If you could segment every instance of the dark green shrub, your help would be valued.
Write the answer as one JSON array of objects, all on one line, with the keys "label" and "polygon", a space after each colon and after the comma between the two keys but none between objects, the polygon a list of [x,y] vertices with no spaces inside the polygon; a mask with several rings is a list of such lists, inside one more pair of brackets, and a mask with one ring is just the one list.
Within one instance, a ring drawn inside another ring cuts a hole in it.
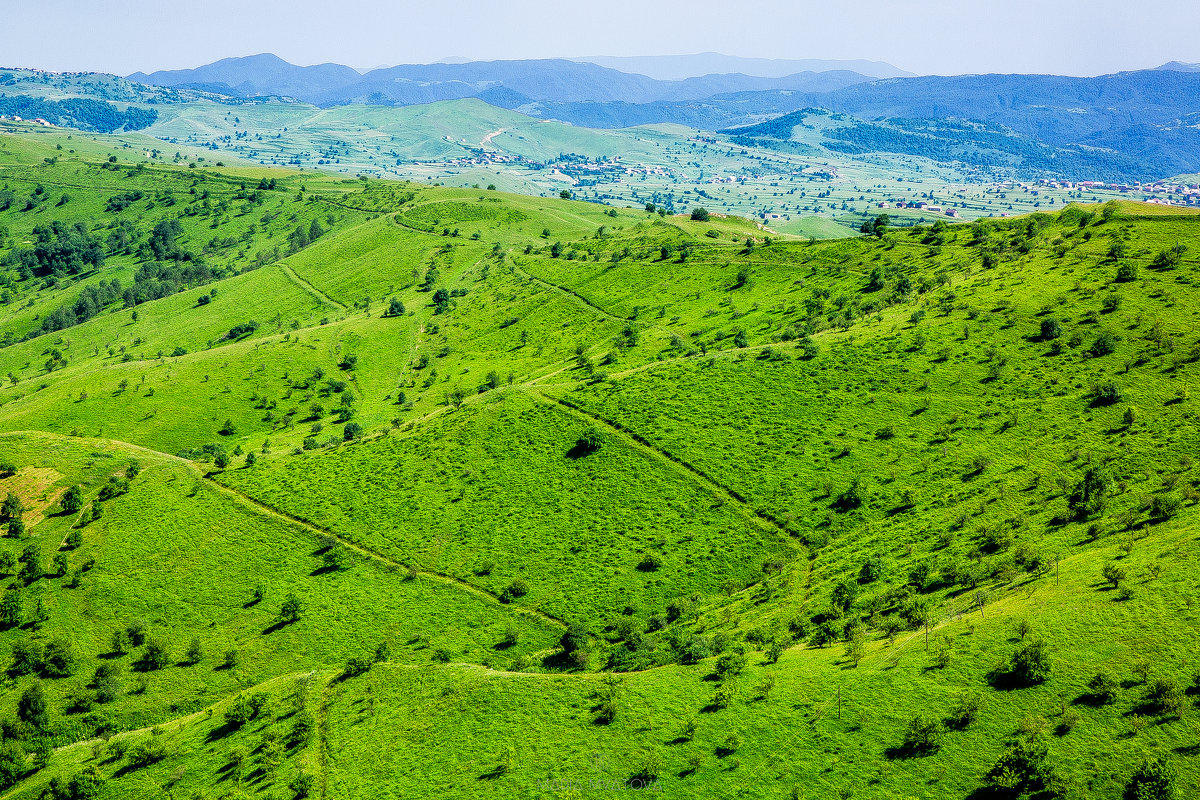
[{"label": "dark green shrub", "polygon": [[1177,774],[1173,765],[1163,757],[1147,758],[1131,777],[1125,788],[1124,800],[1174,800],[1178,796],[1177,787]]},{"label": "dark green shrub", "polygon": [[1100,671],[1088,682],[1088,687],[1091,698],[1097,703],[1103,705],[1113,702],[1116,698],[1120,685],[1116,678],[1108,671]]},{"label": "dark green shrub", "polygon": [[1092,391],[1093,399],[1094,404],[1098,406],[1107,406],[1122,402],[1124,396],[1120,387],[1112,381],[1106,381],[1095,386]]},{"label": "dark green shrub", "polygon": [[902,749],[913,754],[929,754],[937,751],[941,745],[944,730],[941,723],[929,716],[923,715],[917,715],[910,720],[906,727],[902,745]]},{"label": "dark green shrub", "polygon": [[1048,747],[1043,736],[1035,735],[1028,738],[1022,738],[1013,743],[985,776],[985,783],[989,786],[1002,791],[1008,796],[1030,796],[1049,787],[1054,778],[1048,757]]},{"label": "dark green shrub", "polygon": [[1044,682],[1051,675],[1052,667],[1047,646],[1043,640],[1035,639],[1022,646],[1013,654],[1009,666],[1009,674],[1014,680],[1023,685],[1031,685]]},{"label": "dark green shrub", "polygon": [[501,594],[500,599],[503,602],[508,603],[515,599],[525,596],[528,592],[528,584],[522,579],[518,578],[513,580],[504,590]]},{"label": "dark green shrub", "polygon": [[1090,349],[1091,356],[1100,357],[1108,355],[1115,352],[1118,340],[1116,336],[1109,332],[1103,332],[1097,338]]},{"label": "dark green shrub", "polygon": [[581,454],[588,454],[596,452],[600,450],[607,438],[603,432],[594,426],[588,426],[576,441],[575,451]]}]

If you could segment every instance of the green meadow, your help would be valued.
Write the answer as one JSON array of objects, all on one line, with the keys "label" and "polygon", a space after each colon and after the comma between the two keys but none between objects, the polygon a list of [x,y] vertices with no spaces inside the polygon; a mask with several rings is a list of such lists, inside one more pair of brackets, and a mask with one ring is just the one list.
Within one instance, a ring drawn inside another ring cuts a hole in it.
[{"label": "green meadow", "polygon": [[811,215],[775,232],[742,217],[654,209],[248,165],[144,156],[135,137],[18,131],[0,136],[0,526],[0,798],[288,798],[669,796],[674,797],[1188,797],[1198,785],[1196,586],[1200,345],[1200,216],[1129,203],[1070,206],[1056,213],[841,234]]}]

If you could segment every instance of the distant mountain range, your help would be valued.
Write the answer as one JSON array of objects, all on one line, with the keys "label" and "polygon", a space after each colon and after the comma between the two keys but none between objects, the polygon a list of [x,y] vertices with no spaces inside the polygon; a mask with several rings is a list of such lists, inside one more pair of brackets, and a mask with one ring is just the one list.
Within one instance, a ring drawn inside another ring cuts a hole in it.
[{"label": "distant mountain range", "polygon": [[1200,64],[1179,62],[1180,61],[1172,61],[1162,65],[1155,69],[1168,71],[1189,72],[1200,72]]},{"label": "distant mountain range", "polygon": [[[282,96],[324,107],[352,104],[407,105],[472,98],[531,116],[592,128],[618,128],[671,122],[706,131],[724,130],[747,142],[786,148],[809,108],[853,116],[855,122],[826,133],[830,148],[847,152],[897,152],[982,164],[1018,162],[1043,171],[1138,179],[1200,171],[1200,66],[1173,61],[1157,68],[1095,77],[1039,75],[977,75],[874,78],[855,70],[801,71],[783,75],[715,72],[699,76],[665,79],[699,69],[742,69],[765,73],[831,63],[737,59],[715,54],[637,59],[601,59],[605,64],[565,59],[444,63],[387,67],[363,73],[342,65],[296,66],[270,54],[224,60],[194,69],[131,75],[129,80],[185,94],[201,91],[243,100]],[[861,70],[896,69],[864,61]],[[657,77],[613,68],[612,64],[653,73]]]},{"label": "distant mountain range", "polygon": [[[1034,75],[985,75],[892,79],[845,87],[830,92],[792,97],[793,102],[843,113],[868,121],[892,120],[901,122],[906,134],[919,133],[914,121],[971,120],[1001,127],[1054,148],[1070,148],[1077,153],[1098,149],[1105,151],[1088,157],[1088,162],[1105,161],[1107,173],[1131,178],[1192,172],[1200,166],[1200,71],[1157,69],[1086,78]],[[799,111],[750,128],[728,131],[752,141],[787,140],[794,125],[802,123],[806,112]],[[904,142],[891,148],[892,152],[914,152],[932,143],[906,136]]]},{"label": "distant mountain range", "polygon": [[729,92],[780,90],[810,92],[828,91],[871,80],[871,76],[848,70],[804,71],[774,77],[740,73],[708,74],[676,80],[662,80],[584,61],[553,59],[403,65],[372,70],[364,74],[344,65],[296,66],[268,53],[249,57],[231,58],[193,69],[133,74],[128,79],[146,84],[223,93],[241,97],[285,96],[322,106],[356,103],[409,105],[474,96],[510,109],[533,102],[573,103],[578,102],[687,102]]},{"label": "distant mountain range", "polygon": [[574,61],[587,62],[629,73],[637,73],[661,80],[681,80],[695,76],[738,73],[758,77],[783,77],[804,72],[840,72],[847,71],[874,78],[909,77],[914,75],[885,62],[862,60],[831,60],[809,59],[794,60],[738,57],[711,53],[671,56],[620,57],[602,56],[570,59]]}]

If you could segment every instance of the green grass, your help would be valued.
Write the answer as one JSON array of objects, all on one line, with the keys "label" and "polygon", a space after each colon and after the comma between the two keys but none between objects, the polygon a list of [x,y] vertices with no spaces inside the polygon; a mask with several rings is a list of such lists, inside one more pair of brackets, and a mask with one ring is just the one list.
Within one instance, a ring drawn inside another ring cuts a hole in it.
[{"label": "green grass", "polygon": [[[145,251],[115,252],[88,274],[30,277],[6,260],[0,355],[0,460],[18,468],[0,483],[25,503],[25,538],[0,538],[0,550],[18,555],[34,543],[47,563],[75,530],[66,574],[21,581],[22,625],[0,632],[0,648],[70,636],[77,660],[69,678],[43,677],[52,723],[42,736],[15,730],[23,748],[59,747],[4,796],[36,797],[49,780],[94,765],[107,779],[102,797],[285,795],[297,774],[312,775],[315,797],[574,797],[652,771],[669,797],[982,796],[986,774],[1014,739],[1045,740],[1061,797],[1117,797],[1143,758],[1165,756],[1179,772],[1182,796],[1197,779],[1193,695],[1170,712],[1146,700],[1156,678],[1192,687],[1197,502],[1198,216],[1131,203],[1032,217],[808,242],[781,240],[744,219],[714,216],[709,222],[503,192],[263,171],[90,163],[123,140],[74,136],[79,152],[47,164],[43,141],[0,136],[0,185],[57,187],[37,209],[0,212],[2,260],[46,221],[81,222],[103,233],[115,217],[145,233],[161,219],[179,219],[187,246],[200,254],[216,225],[244,243],[203,253],[214,279],[126,309],[120,300],[78,326],[36,337],[42,317],[90,286],[158,263]],[[913,716],[945,717],[964,692],[981,697],[978,719],[923,756],[900,749]],[[106,659],[113,631],[138,619],[171,648],[171,666],[143,673],[131,668],[142,652]],[[1020,622],[1049,647],[1050,678],[1014,689],[996,675],[1021,644]],[[59,513],[63,491],[81,484],[87,504],[135,458],[144,468],[97,518]],[[85,713],[69,708],[101,662],[122,664],[120,696]],[[192,188],[220,203],[265,176],[278,186],[245,217],[206,212]],[[270,710],[237,732],[221,727],[238,695],[262,690],[275,698]],[[1109,476],[1104,504],[1076,515],[1070,497],[1099,468]],[[180,199],[104,212],[117,183]],[[1087,683],[1102,668],[1122,682],[1112,705],[1089,705]],[[163,741],[163,760],[135,768],[118,742]],[[33,675],[0,681],[0,719],[11,718]],[[288,232],[315,219],[330,232],[291,253]],[[348,659],[369,657],[384,640],[391,653],[358,676],[342,675]],[[275,748],[304,714],[316,725],[308,742]],[[297,623],[274,624],[288,593],[303,605]],[[177,663],[193,636],[205,654],[197,665]],[[560,638],[572,623],[582,657],[562,652]],[[240,787],[227,766],[239,750],[247,759]],[[235,342],[224,333],[253,318],[260,326]],[[747,661],[741,676],[717,674],[738,653]],[[589,427],[602,439],[594,453],[576,447]],[[343,555],[342,569],[324,570],[326,546]],[[240,652],[236,669],[217,669],[227,648]],[[1101,573],[1112,564],[1125,573],[1117,589]],[[616,717],[599,719],[611,693]]]},{"label": "green grass", "polygon": [[[616,438],[593,454],[568,456],[587,422],[514,390],[480,407],[445,417],[419,434],[390,437],[266,467],[226,472],[221,480],[270,504],[396,558],[476,583],[497,595],[518,578],[526,581],[530,591],[518,601],[561,618],[597,626],[627,612],[642,618],[665,609],[669,601],[695,594],[712,597],[728,582],[740,586],[755,580],[764,560],[787,559],[792,547],[772,530],[677,472],[671,465]],[[657,556],[661,566],[639,569],[643,557]],[[519,510],[505,498],[525,497]]]}]

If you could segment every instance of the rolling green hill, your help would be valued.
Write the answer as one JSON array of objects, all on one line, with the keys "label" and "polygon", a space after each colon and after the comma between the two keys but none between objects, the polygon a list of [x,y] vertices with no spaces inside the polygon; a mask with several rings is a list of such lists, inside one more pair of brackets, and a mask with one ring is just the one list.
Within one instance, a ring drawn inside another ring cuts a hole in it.
[{"label": "rolling green hill", "polygon": [[193,161],[129,161],[131,138],[59,133],[0,135],[0,314],[0,487],[6,536],[0,537],[1,797],[581,797],[658,790],[671,797],[1114,797],[1170,781],[1181,798],[1197,788],[1196,700],[1197,412],[1200,215],[1131,203],[1070,207],[1057,214],[924,226],[826,242],[777,235],[739,217],[675,216],[566,200]]}]

